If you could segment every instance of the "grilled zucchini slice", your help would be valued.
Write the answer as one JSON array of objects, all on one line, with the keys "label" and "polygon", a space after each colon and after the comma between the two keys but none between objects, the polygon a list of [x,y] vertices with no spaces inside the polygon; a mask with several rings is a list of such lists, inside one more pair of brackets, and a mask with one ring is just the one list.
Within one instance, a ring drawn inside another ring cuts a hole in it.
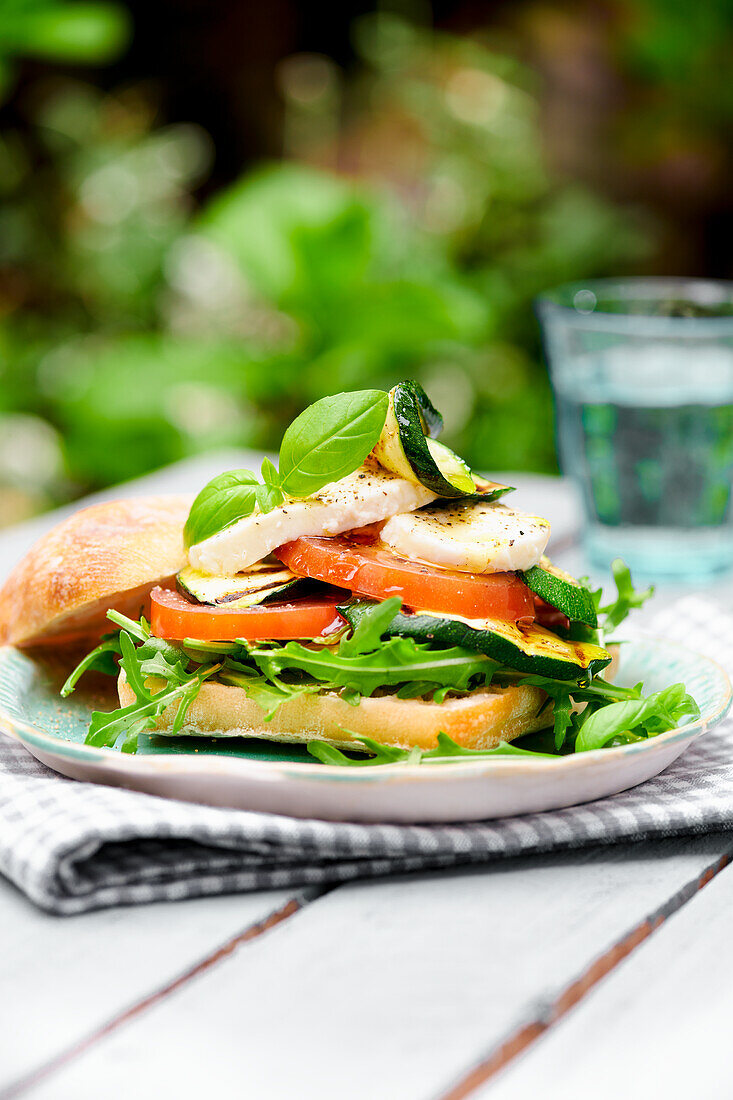
[{"label": "grilled zucchini slice", "polygon": [[221,576],[214,576],[189,566],[183,569],[176,577],[179,590],[185,595],[200,603],[237,608],[253,606],[280,595],[298,583],[300,579],[280,563],[260,562],[244,572]]},{"label": "grilled zucchini slice", "polygon": [[598,625],[596,609],[591,593],[574,578],[552,563],[547,557],[543,556],[538,564],[522,574],[522,578],[530,589],[548,603],[562,612],[571,621],[583,623],[595,629]]},{"label": "grilled zucchini slice", "polygon": [[413,483],[423,485],[440,497],[453,498],[472,498],[478,494],[482,500],[496,499],[510,488],[474,478],[468,465],[449,448],[435,438],[442,428],[442,417],[432,405],[423,388],[416,381],[404,381],[390,390],[389,405],[385,425],[373,453],[383,467]]},{"label": "grilled zucchini slice", "polygon": [[[477,620],[420,611],[413,614],[398,613],[383,633],[387,636],[408,636],[417,641],[445,647],[461,646],[487,655],[508,668],[521,672],[562,680],[588,681],[610,663],[611,655],[603,648],[595,644],[565,640],[544,627],[490,619]],[[338,608],[352,627],[356,626],[360,617],[371,604],[361,601]]]}]

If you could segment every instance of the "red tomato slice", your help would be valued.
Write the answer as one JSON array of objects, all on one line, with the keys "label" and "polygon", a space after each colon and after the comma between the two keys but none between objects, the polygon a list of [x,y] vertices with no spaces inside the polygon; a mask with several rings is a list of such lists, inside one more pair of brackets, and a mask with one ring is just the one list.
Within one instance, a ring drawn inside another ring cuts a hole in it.
[{"label": "red tomato slice", "polygon": [[469,618],[494,618],[513,621],[534,619],[534,604],[531,592],[514,573],[478,574],[455,571],[403,558],[380,546],[368,544],[343,536],[330,538],[300,538],[277,549],[274,554],[294,573],[323,581],[362,595],[384,599],[398,595],[412,609],[460,615]]},{"label": "red tomato slice", "polygon": [[534,597],[536,620],[538,624],[547,628],[553,630],[557,627],[569,628],[570,622],[566,615],[552,605],[543,600],[542,598],[535,594]]},{"label": "red tomato slice", "polygon": [[192,603],[176,591],[155,586],[151,593],[151,631],[156,637],[173,640],[192,639],[226,641],[242,638],[249,640],[282,640],[315,638],[332,634],[347,624],[335,608],[342,597],[335,596],[305,599],[277,604],[260,605],[239,610]]}]

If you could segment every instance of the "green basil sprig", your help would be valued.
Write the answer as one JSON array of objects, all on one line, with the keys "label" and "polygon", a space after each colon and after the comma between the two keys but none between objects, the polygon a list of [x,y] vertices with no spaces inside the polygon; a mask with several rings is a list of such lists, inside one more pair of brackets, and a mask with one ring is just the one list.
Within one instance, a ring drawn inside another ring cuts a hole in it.
[{"label": "green basil sprig", "polygon": [[311,495],[327,484],[345,477],[359,467],[376,444],[384,426],[388,407],[388,393],[377,390],[365,390],[340,394],[322,399],[304,410],[289,427],[284,434],[281,446],[279,467],[281,488],[288,495],[298,497]]},{"label": "green basil sprig", "polygon": [[237,470],[218,475],[203,488],[194,501],[184,529],[184,541],[187,548],[208,538],[239,520],[253,513],[257,505],[265,513],[282,503],[286,496],[300,498],[312,495],[329,483],[347,476],[362,464],[378,440],[385,422],[388,406],[388,393],[378,390],[365,390],[337,394],[316,402],[301,413],[285,432],[280,449],[279,470],[266,458],[262,465],[262,484],[251,471]]},{"label": "green basil sprig", "polygon": [[188,547],[209,537],[233,523],[243,516],[251,514],[255,507],[258,483],[256,475],[247,470],[233,470],[216,476],[203,488],[194,501],[184,528],[184,544]]}]

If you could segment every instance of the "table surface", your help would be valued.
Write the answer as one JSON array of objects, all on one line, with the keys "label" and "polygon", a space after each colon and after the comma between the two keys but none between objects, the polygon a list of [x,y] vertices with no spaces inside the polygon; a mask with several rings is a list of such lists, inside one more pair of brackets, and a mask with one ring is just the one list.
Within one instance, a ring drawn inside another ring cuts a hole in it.
[{"label": "table surface", "polygon": [[[733,865],[733,834],[713,834],[512,860],[478,868],[412,875],[314,890],[273,891],[100,911],[70,918],[41,913],[5,880],[0,880],[0,1098],[25,1096],[56,1100],[188,1097],[326,1100],[502,1100],[643,1097],[723,1097],[730,1094],[731,1049],[723,1027],[733,1007]],[[553,519],[552,554],[569,568],[579,567],[577,503],[563,480],[517,475],[518,502]],[[215,472],[248,461],[240,452],[190,460],[100,496],[197,489]],[[0,533],[0,574],[4,574],[38,535],[71,508]]]}]

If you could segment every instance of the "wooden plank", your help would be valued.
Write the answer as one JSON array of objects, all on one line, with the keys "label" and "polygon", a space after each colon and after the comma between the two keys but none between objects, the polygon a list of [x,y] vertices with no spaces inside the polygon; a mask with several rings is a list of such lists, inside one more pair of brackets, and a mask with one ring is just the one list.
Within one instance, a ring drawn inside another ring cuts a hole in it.
[{"label": "wooden plank", "polygon": [[533,1019],[597,961],[645,924],[674,909],[696,888],[701,877],[733,851],[733,836],[666,841],[507,862],[488,868],[351,885],[333,892],[196,980],[122,1025],[45,1081],[33,1098],[95,1100],[106,1092],[112,1066],[119,1095],[198,1097],[215,1083],[218,1098],[251,1096],[267,1100],[304,1096],[327,1100],[372,1100],[376,1097],[422,1100],[445,1095],[475,1065]]},{"label": "wooden plank", "polygon": [[245,895],[195,899],[173,905],[162,903],[99,911],[70,918],[57,918],[37,909],[9,884],[0,880],[0,925],[3,945],[0,954],[1,1023],[0,1030],[0,1096],[15,1095],[14,1089],[49,1063],[86,1043],[111,1022],[164,994],[193,971],[198,972],[207,961],[221,956],[232,942],[261,931],[261,924],[289,918],[313,893],[268,891]]},{"label": "wooden plank", "polygon": [[730,931],[733,908],[733,865],[726,868],[592,991],[582,1005],[567,1016],[494,1082],[471,1094],[472,1100],[522,1100],[540,1094],[544,1100],[590,1096],[595,1100],[617,1100],[621,1096],[654,1098],[727,1097],[731,1092],[731,1058],[729,1024],[733,1011],[733,938]]}]

